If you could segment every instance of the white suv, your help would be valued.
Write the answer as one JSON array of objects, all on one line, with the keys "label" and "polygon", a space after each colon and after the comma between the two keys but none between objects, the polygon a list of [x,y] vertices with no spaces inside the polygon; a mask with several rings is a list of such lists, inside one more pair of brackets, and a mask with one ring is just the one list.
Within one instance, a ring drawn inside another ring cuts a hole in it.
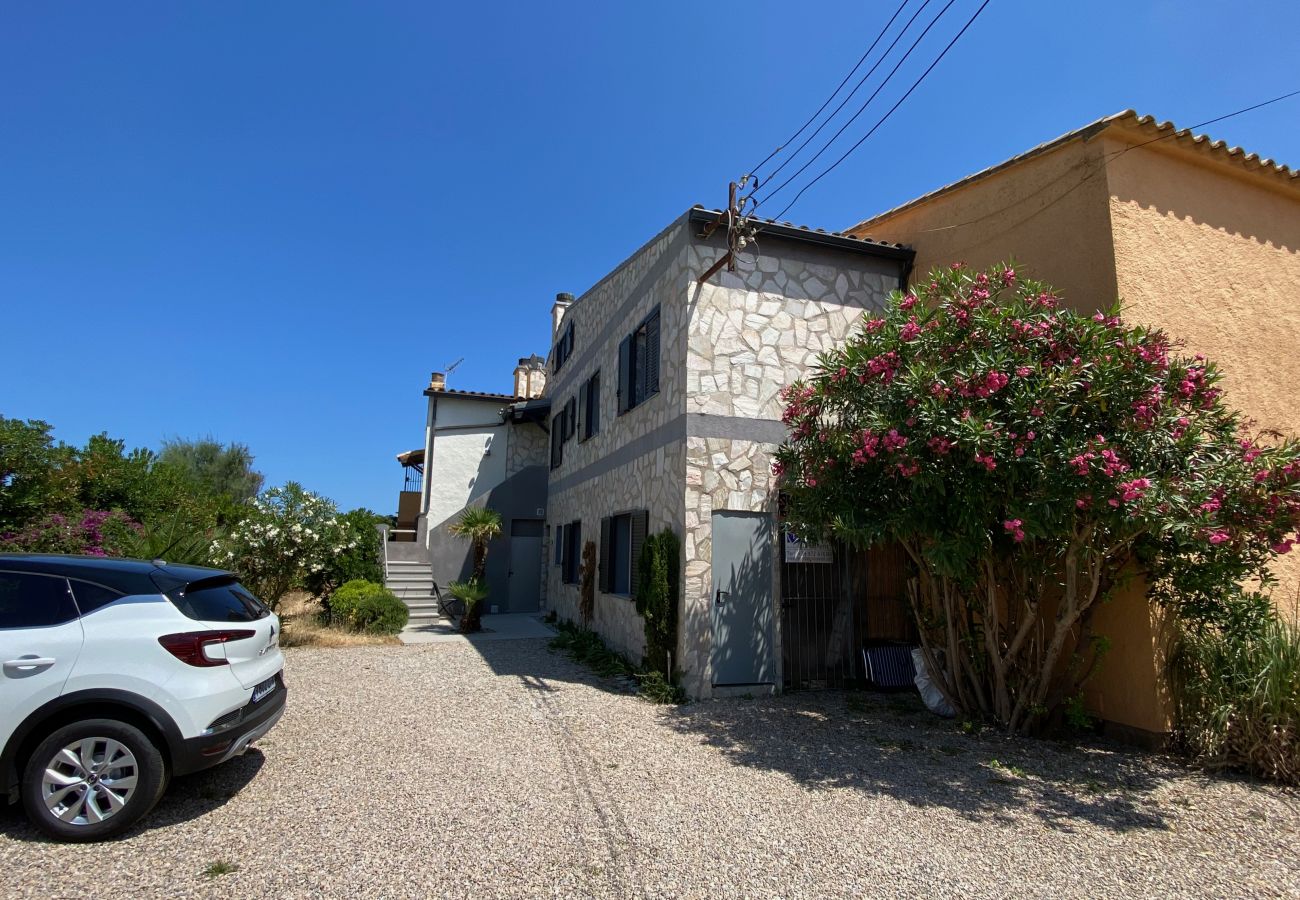
[{"label": "white suv", "polygon": [[198,771],[242,753],[281,718],[286,702],[278,618],[230,573],[213,569],[146,561],[73,556],[0,554],[0,802],[21,799],[32,823],[53,838],[80,842],[118,835],[145,815],[159,800],[171,776]]}]

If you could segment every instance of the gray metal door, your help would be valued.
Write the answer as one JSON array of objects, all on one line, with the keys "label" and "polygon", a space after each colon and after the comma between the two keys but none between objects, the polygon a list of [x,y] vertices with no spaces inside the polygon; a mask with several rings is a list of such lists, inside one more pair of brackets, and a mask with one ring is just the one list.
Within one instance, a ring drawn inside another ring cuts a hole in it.
[{"label": "gray metal door", "polygon": [[514,519],[511,523],[510,550],[510,564],[508,572],[508,605],[504,612],[533,612],[538,610],[540,605],[540,581],[542,562],[542,520],[524,519]]},{"label": "gray metal door", "polygon": [[772,520],[768,513],[715,511],[712,516],[712,610],[713,639],[711,653],[714,685],[751,685],[775,683],[773,644],[774,569],[772,559]]}]

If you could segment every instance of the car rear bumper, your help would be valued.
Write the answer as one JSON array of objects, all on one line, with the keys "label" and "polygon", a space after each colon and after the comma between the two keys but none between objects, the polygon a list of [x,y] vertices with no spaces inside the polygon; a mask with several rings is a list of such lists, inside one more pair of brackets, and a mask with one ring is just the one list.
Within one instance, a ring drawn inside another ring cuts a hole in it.
[{"label": "car rear bumper", "polygon": [[286,708],[287,692],[281,677],[277,676],[278,684],[273,692],[257,703],[251,703],[242,709],[240,719],[217,733],[184,740],[172,748],[172,760],[173,774],[184,775],[218,765],[246,751],[250,744],[264,736],[281,718]]}]

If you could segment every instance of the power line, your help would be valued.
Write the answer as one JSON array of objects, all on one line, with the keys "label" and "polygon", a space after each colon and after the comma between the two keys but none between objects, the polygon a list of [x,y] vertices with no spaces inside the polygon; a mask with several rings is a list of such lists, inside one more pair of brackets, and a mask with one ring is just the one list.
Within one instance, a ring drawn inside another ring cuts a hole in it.
[{"label": "power line", "polygon": [[871,129],[830,166],[802,188],[791,201],[775,218],[780,220],[807,190],[840,165],[886,121],[924,80],[960,39],[981,14],[992,0],[985,0],[939,55],[913,84]]},{"label": "power line", "polygon": [[794,181],[820,157],[868,107],[887,85],[895,74],[932,28],[946,13],[957,0],[949,0],[945,6],[925,28],[878,87],[853,115],[817,152],[792,175],[757,201],[754,208],[770,199]]},{"label": "power line", "polygon": [[[746,171],[757,176],[760,169],[787,146],[799,137],[805,129],[815,121],[838,94],[863,64],[892,26],[894,22],[911,0],[903,0],[877,36],[852,69],[844,78],[837,87],[816,112],[792,135],[778,146],[756,166],[750,168]],[[832,119],[852,96],[875,69],[875,65],[845,98],[827,120]],[[795,155],[806,146],[807,140],[795,153]],[[920,9],[924,8],[931,0],[925,0]],[[816,136],[817,130],[807,139],[810,140]],[[780,168],[778,168],[771,177],[775,177]],[[825,123],[817,129],[824,127]]]}]

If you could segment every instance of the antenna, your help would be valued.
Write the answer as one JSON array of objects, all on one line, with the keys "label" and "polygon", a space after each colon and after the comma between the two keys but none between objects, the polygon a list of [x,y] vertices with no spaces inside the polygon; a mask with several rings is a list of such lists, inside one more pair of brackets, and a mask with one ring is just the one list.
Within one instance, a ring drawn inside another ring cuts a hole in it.
[{"label": "antenna", "polygon": [[444,374],[449,375],[464,361],[463,356],[444,368]]}]

